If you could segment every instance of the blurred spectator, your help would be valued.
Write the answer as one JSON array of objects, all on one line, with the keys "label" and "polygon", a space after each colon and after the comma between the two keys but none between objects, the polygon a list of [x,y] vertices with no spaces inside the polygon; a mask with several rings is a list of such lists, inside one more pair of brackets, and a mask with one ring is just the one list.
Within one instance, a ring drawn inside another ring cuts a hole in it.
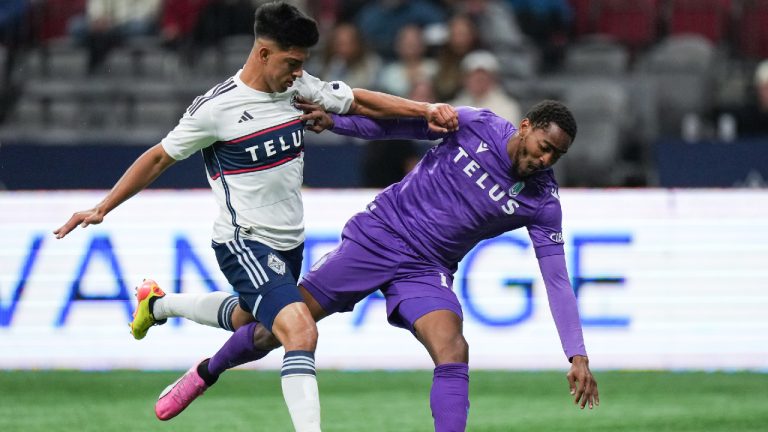
[{"label": "blurred spectator", "polygon": [[440,48],[437,58],[438,64],[438,71],[434,81],[437,100],[446,101],[455,97],[461,86],[462,74],[460,65],[465,56],[470,52],[479,48],[479,41],[476,26],[466,15],[459,14],[452,17],[448,24],[448,38],[446,44]]},{"label": "blurred spectator", "polygon": [[[768,136],[768,58],[759,63],[755,71],[753,85],[754,92],[749,96],[745,104],[741,107],[735,110],[736,124],[736,129],[735,133],[739,136]],[[727,113],[722,113],[721,116],[729,114]]]},{"label": "blurred spectator", "polygon": [[498,54],[508,49],[520,46],[524,43],[524,37],[513,13],[506,4],[498,0],[465,0],[459,4],[459,9],[474,21],[479,32],[480,38],[485,47],[493,50]]},{"label": "blurred spectator", "polygon": [[445,12],[433,4],[425,0],[378,0],[365,5],[358,15],[357,20],[358,26],[377,52],[388,59],[394,58],[396,53],[393,48],[398,34],[403,27],[412,24],[422,27],[430,24],[441,23],[445,21]]},{"label": "blurred spectator", "polygon": [[544,64],[549,67],[553,67],[559,63],[567,42],[573,17],[573,10],[567,0],[506,0],[513,10],[522,31],[532,39],[543,52]]},{"label": "blurred spectator", "polygon": [[254,14],[257,6],[250,0],[212,0],[202,11],[197,25],[195,29],[193,38],[196,44],[203,46],[214,45],[223,39],[229,36],[246,34],[253,35]]},{"label": "blurred spectator", "polygon": [[131,1],[119,0],[88,0],[86,4],[86,14],[70,20],[70,34],[78,41],[87,46],[90,56],[88,69],[92,72],[98,68],[112,48],[118,45],[127,38],[148,35],[155,32],[160,8],[162,0],[135,0]]},{"label": "blurred spectator", "polygon": [[170,48],[177,49],[187,49],[192,42],[192,34],[195,27],[197,26],[201,13],[211,0],[165,0],[160,19],[160,35],[165,45]]},{"label": "blurred spectator", "polygon": [[344,82],[353,88],[375,88],[378,81],[378,76],[382,63],[380,58],[377,54],[366,47],[358,28],[353,23],[341,23],[331,33],[330,40],[326,43],[325,54],[320,67],[316,69],[323,80],[330,81],[339,80]]},{"label": "blurred spectator", "polygon": [[538,57],[530,43],[526,43],[526,39],[519,27],[516,18],[506,3],[499,0],[464,0],[460,5],[460,10],[471,18],[476,24],[482,46],[491,51],[496,55],[505,77],[526,78],[531,78],[537,67]]},{"label": "blurred spectator", "polygon": [[426,49],[423,38],[422,30],[417,25],[408,25],[401,28],[397,36],[396,46],[397,60],[387,64],[382,71],[379,87],[385,92],[401,96],[409,94],[415,82],[423,80],[432,80],[437,71],[437,63],[433,60],[425,57]]},{"label": "blurred spectator", "polygon": [[517,126],[521,119],[521,113],[519,103],[507,94],[503,88],[499,85],[497,76],[499,69],[499,62],[491,52],[481,50],[470,53],[462,62],[462,70],[464,74],[464,88],[454,100],[449,103],[455,106],[470,106],[489,109],[501,117],[506,119]]}]

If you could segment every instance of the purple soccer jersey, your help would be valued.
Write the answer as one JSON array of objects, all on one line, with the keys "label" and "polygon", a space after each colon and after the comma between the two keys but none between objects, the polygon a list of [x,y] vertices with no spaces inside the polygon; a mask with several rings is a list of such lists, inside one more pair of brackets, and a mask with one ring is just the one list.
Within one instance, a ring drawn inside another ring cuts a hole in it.
[{"label": "purple soccer jersey", "polygon": [[[334,116],[334,133],[368,139],[404,138],[417,139],[442,139],[404,179],[381,192],[367,208],[349,221],[342,236],[366,244],[374,243],[386,249],[410,252],[440,269],[454,272],[460,260],[479,242],[526,226],[535,249],[545,283],[552,312],[566,356],[586,355],[576,301],[568,277],[563,254],[562,217],[557,184],[551,169],[535,173],[525,178],[516,177],[507,149],[507,144],[516,131],[512,124],[487,110],[462,107],[458,111],[460,129],[455,133],[439,134],[430,131],[423,119],[375,120],[358,116]],[[314,271],[305,277],[304,283],[313,293],[327,295],[334,290],[321,304],[330,306],[334,301],[331,297],[346,290],[355,291],[353,271],[347,273],[349,281],[335,280],[346,262],[355,265],[356,257],[348,260],[331,257],[333,271]],[[374,225],[384,226],[394,237],[370,235],[368,227]],[[421,296],[398,287],[395,282],[395,298],[417,298]],[[368,268],[364,274],[369,276],[373,274]]]},{"label": "purple soccer jersey", "polygon": [[[536,173],[524,180],[512,174],[512,165],[506,149],[507,143],[516,130],[513,125],[489,111],[461,107],[458,111],[460,128],[458,132],[445,135],[441,144],[431,150],[410,174],[384,191],[368,206],[368,211],[388,224],[413,248],[426,258],[454,270],[461,259],[480,241],[523,227],[527,227],[538,257],[563,253],[561,226],[561,211],[558,194],[558,187],[551,170]],[[375,121],[364,118],[335,116],[335,133],[373,139],[389,138],[440,138],[438,134],[431,133],[423,120],[405,120]]]}]

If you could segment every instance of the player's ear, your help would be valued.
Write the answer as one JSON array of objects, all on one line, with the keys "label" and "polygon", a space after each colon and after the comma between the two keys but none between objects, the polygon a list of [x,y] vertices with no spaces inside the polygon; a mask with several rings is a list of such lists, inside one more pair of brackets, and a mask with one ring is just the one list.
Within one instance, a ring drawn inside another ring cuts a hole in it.
[{"label": "player's ear", "polygon": [[263,46],[263,45],[259,47],[257,52],[259,61],[265,64],[267,63],[269,55],[271,54],[271,50],[265,46]]},{"label": "player's ear", "polygon": [[520,122],[518,129],[521,133],[527,133],[531,127],[529,119],[525,118]]}]

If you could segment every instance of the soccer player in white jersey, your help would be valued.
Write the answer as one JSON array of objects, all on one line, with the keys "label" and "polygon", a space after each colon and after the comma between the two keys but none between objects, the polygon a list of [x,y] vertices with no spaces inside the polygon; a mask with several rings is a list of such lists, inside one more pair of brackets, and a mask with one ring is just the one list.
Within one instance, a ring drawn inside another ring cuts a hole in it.
[{"label": "soccer player in white jersey", "polygon": [[[238,298],[228,298],[220,315],[229,321],[233,309],[249,313],[240,319],[255,319],[274,334],[286,350],[281,376],[284,397],[295,428],[299,431],[320,431],[320,408],[314,362],[317,334],[315,323],[297,288],[304,238],[303,208],[300,189],[302,184],[304,126],[299,109],[294,106],[297,97],[313,102],[334,113],[354,113],[377,117],[406,116],[424,117],[436,131],[454,130],[459,122],[451,106],[424,104],[361,89],[353,90],[341,82],[324,82],[304,72],[304,63],[319,37],[316,23],[294,7],[280,1],[261,5],[255,16],[255,42],[242,70],[194,100],[177,125],[163,140],[140,156],[128,169],[103,200],[92,209],[76,212],[54,234],[61,239],[75,228],[101,223],[106,215],[123,202],[146,187],[175,162],[202,151],[209,182],[221,211],[214,224],[212,245],[221,269],[238,294]],[[160,420],[168,420],[176,415],[213,383],[218,375],[233,365],[215,363],[215,357],[194,366],[160,395],[155,410]],[[164,295],[158,286],[148,281],[136,292],[140,302],[131,328],[135,338],[142,339],[150,325],[135,325],[152,319],[149,312],[152,301]],[[248,361],[263,357],[267,351],[254,351]],[[225,353],[231,343],[240,342],[229,340],[222,349]],[[217,309],[222,302],[219,297],[214,303]],[[231,321],[222,326],[234,328]]]}]

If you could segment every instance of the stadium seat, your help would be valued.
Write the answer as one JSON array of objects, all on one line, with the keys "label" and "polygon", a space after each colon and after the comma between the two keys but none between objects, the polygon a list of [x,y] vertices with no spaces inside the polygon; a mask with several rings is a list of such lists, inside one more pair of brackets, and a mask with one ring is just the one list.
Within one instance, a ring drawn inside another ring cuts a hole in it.
[{"label": "stadium seat", "polygon": [[660,132],[664,135],[677,137],[680,133],[682,118],[687,114],[704,114],[712,104],[713,69],[717,59],[717,54],[713,45],[704,36],[692,35],[679,35],[669,37],[653,48],[638,64],[638,73],[646,76],[653,80],[656,92]]},{"label": "stadium seat", "polygon": [[103,66],[103,74],[112,78],[131,78],[138,75],[138,70],[139,54],[133,50],[123,47],[119,47],[110,51]]},{"label": "stadium seat", "polygon": [[718,44],[724,41],[727,34],[731,16],[731,0],[670,0],[667,22],[669,33],[673,35],[691,33],[698,34],[704,36],[714,43]]},{"label": "stadium seat", "polygon": [[737,37],[738,39],[739,53],[744,56],[751,59],[758,60],[768,58],[768,0],[744,0],[742,4],[742,8],[737,27],[738,31]]},{"label": "stadium seat", "polygon": [[577,75],[600,75],[619,76],[627,72],[629,61],[629,52],[625,47],[610,38],[602,37],[590,37],[581,40],[569,47],[566,53],[563,68],[566,73]]},{"label": "stadium seat", "polygon": [[574,14],[573,31],[577,37],[589,34],[594,32],[594,19],[596,2],[592,0],[570,0],[570,4]]},{"label": "stadium seat", "polygon": [[572,87],[567,90],[565,98],[579,125],[579,129],[575,144],[568,152],[568,156],[561,161],[560,173],[568,186],[615,186],[621,184],[616,165],[621,158],[622,142],[622,135],[626,125],[626,115],[628,108],[628,94],[620,83],[603,80],[591,80]]},{"label": "stadium seat", "polygon": [[182,107],[174,100],[137,100],[134,105],[133,110],[133,125],[137,128],[142,128],[157,129],[169,131],[173,128],[181,117],[184,111],[184,107]]},{"label": "stadium seat", "polygon": [[659,11],[658,0],[600,0],[594,2],[595,30],[596,32],[610,35],[620,42],[633,49],[643,48],[653,43],[657,36]]},{"label": "stadium seat", "polygon": [[61,78],[65,77],[70,78],[79,78],[87,75],[89,58],[88,51],[67,42],[64,43],[50,43],[45,50],[44,75],[48,77],[52,77]]},{"label": "stadium seat", "polygon": [[10,116],[10,121],[6,123],[6,125],[24,129],[38,129],[44,125],[45,115],[43,104],[40,100],[29,98],[23,98],[17,102]]},{"label": "stadium seat", "polygon": [[82,106],[79,102],[75,100],[60,99],[51,101],[48,105],[48,114],[46,117],[46,126],[55,128],[78,129],[85,129],[88,125],[87,119],[81,111]]}]

